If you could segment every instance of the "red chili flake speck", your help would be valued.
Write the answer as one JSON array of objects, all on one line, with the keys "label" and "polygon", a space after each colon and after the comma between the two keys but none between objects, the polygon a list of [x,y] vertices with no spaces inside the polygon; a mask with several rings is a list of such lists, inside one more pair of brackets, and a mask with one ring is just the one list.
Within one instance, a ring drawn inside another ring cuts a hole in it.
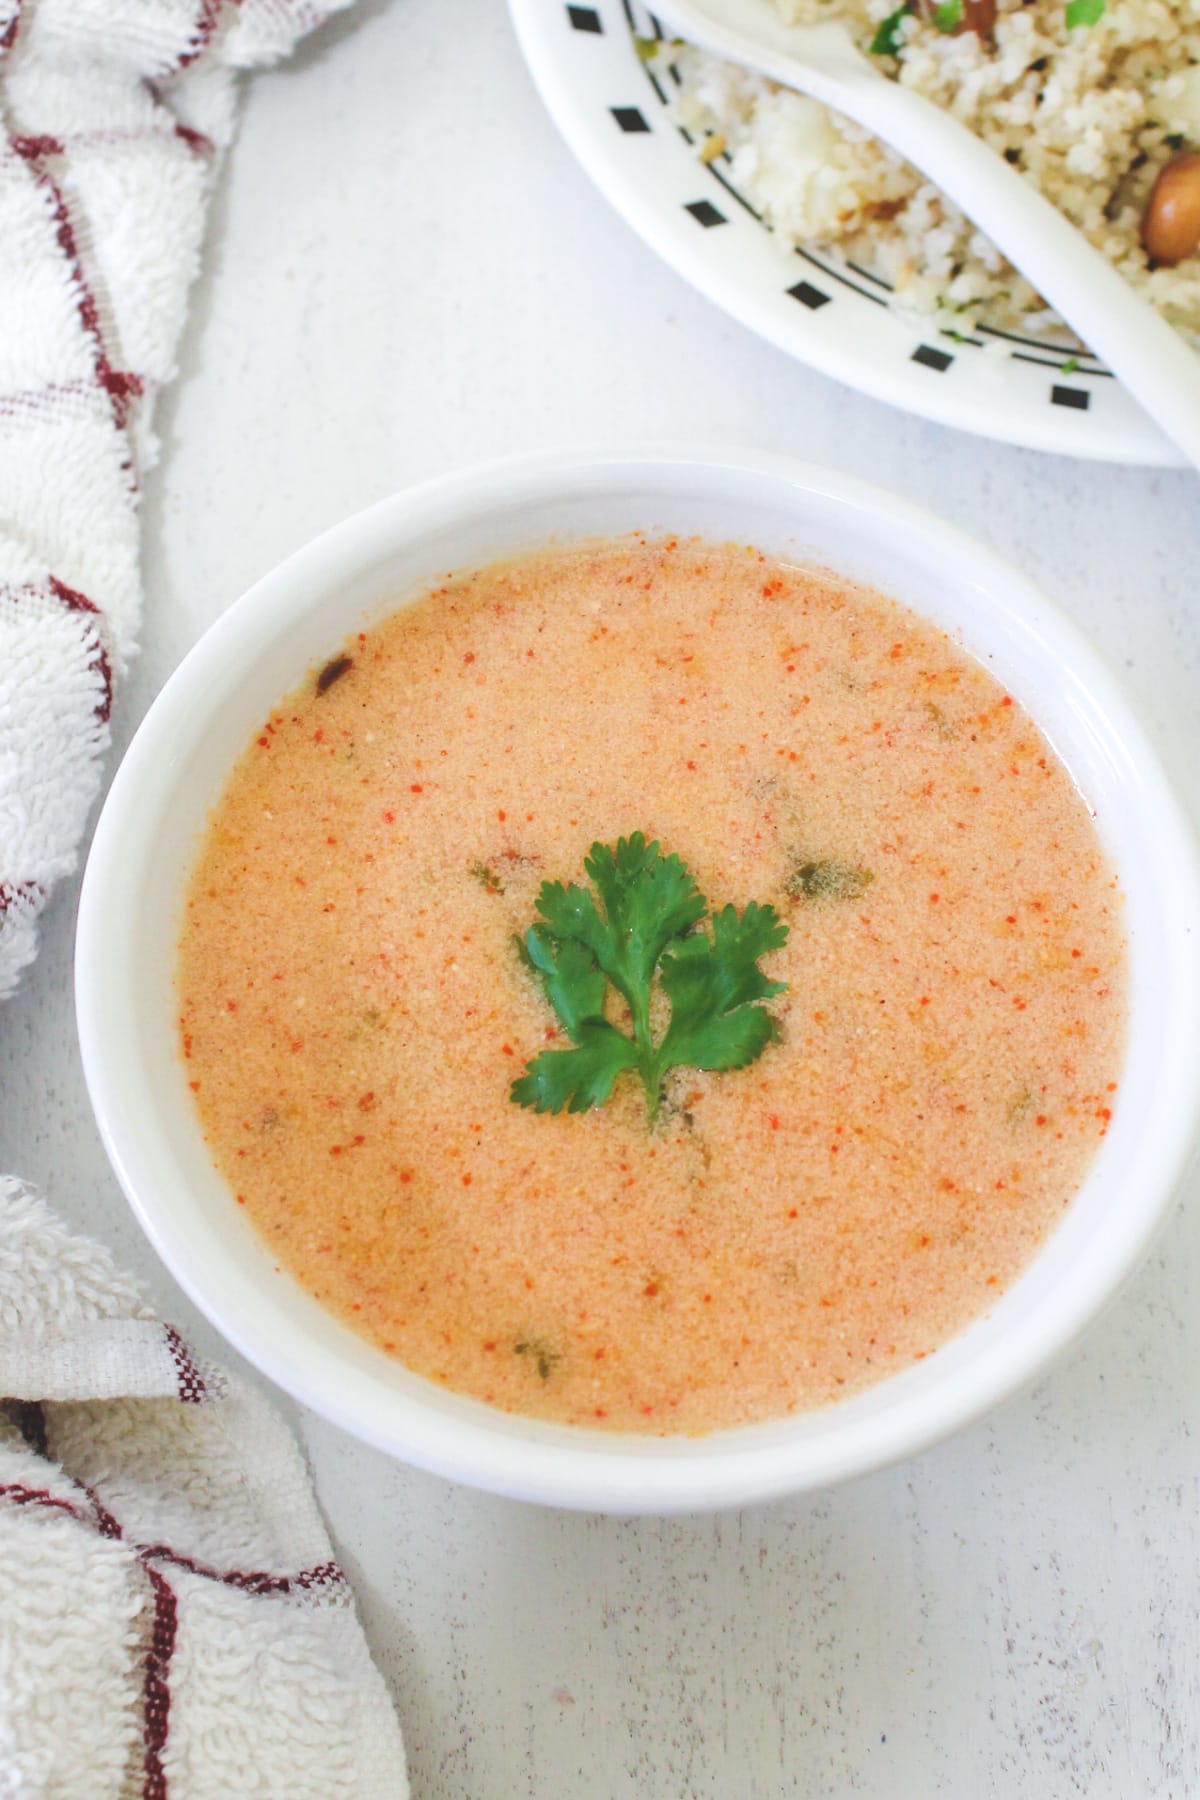
[{"label": "red chili flake speck", "polygon": [[513,1056],[515,1053],[510,1045],[506,1044],[501,1046],[501,1053],[507,1056]]},{"label": "red chili flake speck", "polygon": [[263,735],[258,738],[257,742],[260,747],[268,747],[269,744],[269,740],[267,736]]},{"label": "red chili flake speck", "polygon": [[462,1178],[462,1184],[465,1187],[469,1187],[472,1182],[472,1177],[470,1173],[465,1173]]},{"label": "red chili flake speck", "polygon": [[415,794],[420,794],[423,790],[422,783],[411,783],[410,791]]},{"label": "red chili flake speck", "polygon": [[507,816],[505,810],[498,810],[497,817],[500,822],[504,822]]},{"label": "red chili flake speck", "polygon": [[469,651],[464,654],[463,660],[465,664],[472,664],[475,660],[475,654]]},{"label": "red chili flake speck", "polygon": [[402,1184],[409,1184],[412,1180],[412,1170],[404,1170],[400,1172],[399,1179]]}]

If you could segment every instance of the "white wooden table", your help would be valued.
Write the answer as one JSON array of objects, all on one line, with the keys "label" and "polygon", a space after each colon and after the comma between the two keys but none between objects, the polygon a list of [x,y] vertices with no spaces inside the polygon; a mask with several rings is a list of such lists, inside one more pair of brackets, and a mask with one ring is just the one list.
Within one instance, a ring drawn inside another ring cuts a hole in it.
[{"label": "white wooden table", "polygon": [[[472,1493],[393,1464],[310,1416],[298,1419],[336,1540],[403,1719],[416,1800],[807,1796],[974,1800],[1183,1800],[1200,1793],[1200,1439],[1200,1193],[1195,1182],[1159,1252],[1083,1345],[1031,1394],[919,1461],[833,1492],[735,1516],[626,1522],[543,1512]],[[915,421],[834,385],[746,335],[660,265],[592,189],[555,134],[522,67],[500,0],[363,0],[283,70],[256,79],[213,217],[207,272],[195,295],[178,384],[159,415],[166,454],[144,497],[147,609],[142,657],[122,696],[115,727],[123,743],[170,668],[207,624],[255,577],[326,524],[413,480],[487,456],[551,445],[675,438],[774,447],[857,472],[928,503],[1024,566],[1076,617],[1122,673],[1195,815],[1200,809],[1200,489],[1194,476],[1091,467],[990,445]],[[104,1159],[82,1086],[70,999],[73,890],[60,894],[32,980],[0,1016],[0,1166],[25,1173],[76,1223],[103,1235],[208,1351],[218,1347],[144,1244]]]}]

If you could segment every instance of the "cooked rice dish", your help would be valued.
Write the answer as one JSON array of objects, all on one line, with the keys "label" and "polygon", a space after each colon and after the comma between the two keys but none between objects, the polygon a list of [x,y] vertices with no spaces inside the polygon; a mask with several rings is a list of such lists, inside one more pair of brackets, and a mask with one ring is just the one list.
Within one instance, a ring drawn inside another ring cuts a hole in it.
[{"label": "cooked rice dish", "polygon": [[[1183,254],[1169,265],[1146,222],[1172,184],[1195,188],[1196,231],[1200,231],[1200,109],[1200,0],[994,0],[920,0],[925,10],[894,10],[893,0],[773,0],[791,23],[838,18],[884,71],[949,111],[1021,170],[1174,325],[1200,338],[1200,256],[1184,228]],[[965,334],[977,322],[1054,334],[1062,324],[1023,277],[935,186],[864,129],[817,103],[684,44],[663,46],[654,59],[678,72],[675,118],[698,137],[701,158],[729,157],[732,180],[786,243],[836,249],[893,287],[896,304]]]}]

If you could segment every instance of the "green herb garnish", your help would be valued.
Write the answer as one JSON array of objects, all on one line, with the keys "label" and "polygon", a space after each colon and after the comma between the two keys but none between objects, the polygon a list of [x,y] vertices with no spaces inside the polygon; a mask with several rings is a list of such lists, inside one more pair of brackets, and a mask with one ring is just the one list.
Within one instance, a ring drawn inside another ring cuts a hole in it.
[{"label": "green herb garnish", "polygon": [[1060,373],[1067,374],[1072,374],[1078,371],[1081,363],[1077,357],[1071,356],[1060,366]]},{"label": "green herb garnish", "polygon": [[[537,897],[538,920],[518,942],[522,958],[539,980],[573,1047],[542,1052],[510,1087],[511,1100],[539,1112],[580,1112],[606,1103],[621,1072],[637,1073],[643,1084],[651,1124],[658,1115],[663,1078],[674,1067],[729,1071],[752,1063],[778,1033],[776,1019],[757,1002],[784,991],[786,984],[768,979],[757,966],[757,958],[784,945],[789,930],[771,905],[748,904],[740,914],[731,904],[710,916],[711,935],[697,929],[709,907],[684,863],[638,832],[613,847],[594,842],[584,863],[604,910],[588,888],[544,882]],[[651,998],[656,978],[670,1005],[670,1021],[657,1042],[651,1027]],[[628,1007],[633,1033],[629,1036],[603,1016],[610,986]]]},{"label": "green herb garnish", "polygon": [[1164,141],[1168,148],[1176,152],[1183,150],[1187,141],[1185,134],[1177,132],[1173,132],[1166,135]]},{"label": "green herb garnish", "polygon": [[874,879],[874,872],[834,859],[827,858],[798,862],[786,885],[786,890],[790,897],[813,902],[850,900],[859,898]]},{"label": "green herb garnish", "polygon": [[647,64],[654,60],[659,51],[665,47],[676,48],[681,47],[684,40],[676,38],[668,40],[663,38],[645,37],[634,35],[633,40],[636,55],[642,63]]},{"label": "green herb garnish", "polygon": [[515,1343],[513,1347],[516,1355],[529,1357],[536,1368],[541,1381],[547,1381],[562,1360],[561,1353],[544,1339],[525,1339]]},{"label": "green herb garnish", "polygon": [[1069,0],[1065,12],[1065,22],[1068,29],[1094,26],[1106,12],[1106,0]]},{"label": "green herb garnish", "polygon": [[487,863],[478,858],[469,865],[469,873],[489,894],[501,895],[505,892],[504,885],[496,871]]},{"label": "green herb garnish", "polygon": [[933,22],[938,32],[944,35],[952,35],[962,23],[964,14],[964,0],[944,0],[943,4],[935,6],[932,16]]},{"label": "green herb garnish", "polygon": [[885,18],[878,27],[869,47],[871,55],[884,55],[899,59],[903,46],[903,39],[901,29],[903,22],[909,15],[909,8],[907,3]]}]

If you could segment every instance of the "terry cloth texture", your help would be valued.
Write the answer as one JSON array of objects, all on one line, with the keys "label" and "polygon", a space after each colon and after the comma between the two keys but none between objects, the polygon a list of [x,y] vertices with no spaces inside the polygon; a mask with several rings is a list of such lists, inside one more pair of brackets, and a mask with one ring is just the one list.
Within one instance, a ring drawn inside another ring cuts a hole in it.
[{"label": "terry cloth texture", "polygon": [[156,394],[170,378],[217,164],[234,131],[237,72],[277,60],[307,31],[350,0],[0,0],[0,999],[36,953],[36,921],[54,884],[71,871],[100,775],[114,684],[134,650],[140,610],[137,516],[138,481],[156,454],[150,419]]},{"label": "terry cloth texture", "polygon": [[10,1180],[0,1180],[0,1595],[0,1796],[5,1800],[236,1800],[246,1795],[291,1800],[403,1800],[408,1792],[401,1739],[385,1688],[370,1658],[295,1445],[286,1429],[254,1391],[193,1357],[176,1330],[160,1321],[100,1247],[70,1234],[44,1204]]},{"label": "terry cloth texture", "polygon": [[[290,1434],[255,1392],[196,1360],[98,1246],[74,1237],[14,1180],[0,1176],[0,1800],[234,1800],[254,1794],[288,1800],[401,1800],[408,1793],[400,1734]],[[114,684],[134,651],[141,601],[137,556],[138,479],[153,459],[152,403],[171,373],[215,170],[234,128],[237,71],[270,62],[346,0],[0,0],[0,999],[12,990],[36,948],[36,921],[55,883],[70,872],[100,777]]]}]

